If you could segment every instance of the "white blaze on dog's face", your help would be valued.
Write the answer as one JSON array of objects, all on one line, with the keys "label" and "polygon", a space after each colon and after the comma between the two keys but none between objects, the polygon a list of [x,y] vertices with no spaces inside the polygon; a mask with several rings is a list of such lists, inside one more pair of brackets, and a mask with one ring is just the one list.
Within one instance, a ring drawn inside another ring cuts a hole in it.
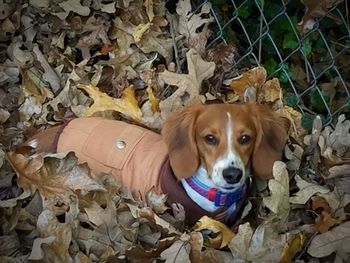
[{"label": "white blaze on dog's face", "polygon": [[253,120],[244,112],[230,111],[229,107],[225,113],[221,111],[217,112],[212,110],[209,112],[204,111],[199,117],[197,121],[196,138],[201,164],[205,167],[210,178],[217,187],[224,188],[232,188],[245,182],[246,178],[246,169],[253,151],[256,138],[256,129]]}]

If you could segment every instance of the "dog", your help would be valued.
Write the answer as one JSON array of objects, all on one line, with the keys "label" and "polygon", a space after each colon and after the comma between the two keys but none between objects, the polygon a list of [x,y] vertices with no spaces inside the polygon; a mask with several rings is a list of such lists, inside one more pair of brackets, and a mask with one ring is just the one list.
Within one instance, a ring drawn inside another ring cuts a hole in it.
[{"label": "dog", "polygon": [[160,135],[147,129],[120,121],[96,117],[76,118],[64,125],[56,126],[40,132],[27,141],[25,145],[32,147],[35,152],[63,152],[74,151],[80,162],[86,162],[93,171],[110,173],[120,179],[123,185],[131,190],[135,194],[143,197],[152,186],[159,193],[167,193],[169,203],[181,203],[185,210],[187,224],[193,224],[204,214],[231,225],[246,199],[252,175],[267,179],[272,178],[272,167],[274,162],[281,159],[288,134],[288,125],[286,119],[278,115],[267,106],[249,103],[246,104],[195,104],[184,108],[170,115],[165,122]]}]

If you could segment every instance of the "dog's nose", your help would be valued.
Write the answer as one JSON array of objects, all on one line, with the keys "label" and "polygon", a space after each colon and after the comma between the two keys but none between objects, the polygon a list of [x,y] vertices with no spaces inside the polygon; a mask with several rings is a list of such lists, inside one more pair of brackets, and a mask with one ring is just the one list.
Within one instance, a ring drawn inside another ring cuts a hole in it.
[{"label": "dog's nose", "polygon": [[222,173],[224,178],[225,179],[227,183],[232,184],[238,183],[242,177],[242,170],[235,167],[227,167],[229,168],[225,168]]}]

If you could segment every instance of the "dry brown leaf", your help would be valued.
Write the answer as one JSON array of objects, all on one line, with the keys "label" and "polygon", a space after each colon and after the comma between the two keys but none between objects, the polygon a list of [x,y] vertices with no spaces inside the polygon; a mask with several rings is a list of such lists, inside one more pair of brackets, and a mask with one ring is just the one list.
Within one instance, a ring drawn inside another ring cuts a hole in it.
[{"label": "dry brown leaf", "polygon": [[200,56],[194,49],[190,49],[186,54],[188,66],[188,74],[179,74],[165,70],[160,76],[167,84],[177,86],[178,88],[171,96],[164,100],[160,102],[159,106],[164,120],[168,114],[174,111],[191,102],[200,100],[200,90],[202,81],[207,79],[213,76],[215,68],[215,63],[211,62],[207,62],[203,60]]},{"label": "dry brown leaf", "polygon": [[168,207],[166,204],[167,199],[167,195],[165,194],[157,194],[155,191],[154,187],[151,188],[146,194],[146,201],[149,207],[151,208],[157,213],[161,214],[165,212],[168,208]]},{"label": "dry brown leaf", "polygon": [[271,195],[263,198],[263,204],[273,212],[271,216],[279,218],[283,224],[288,214],[290,208],[289,201],[289,179],[288,172],[286,168],[286,164],[280,161],[276,161],[273,166],[273,175],[274,179],[269,180],[268,184],[269,190],[270,188]]},{"label": "dry brown leaf", "polygon": [[206,2],[201,6],[201,10],[197,13],[192,13],[191,2],[190,0],[178,0],[176,11],[179,16],[177,30],[180,35],[184,36],[187,43],[188,47],[196,50],[201,56],[205,56],[205,49],[208,38],[210,35],[208,24],[213,21],[213,17],[210,14],[210,3]]},{"label": "dry brown leaf", "polygon": [[[54,212],[49,210],[44,210],[38,217],[37,227],[41,237],[37,241],[33,246],[32,254],[29,257],[30,260],[38,260],[58,262],[72,262],[72,259],[69,253],[69,249],[72,238],[72,230],[70,224],[61,223],[58,221],[56,216]],[[42,244],[46,244],[45,246],[41,246]]]},{"label": "dry brown leaf", "polygon": [[134,91],[132,86],[130,86],[124,90],[122,94],[123,94],[121,99],[112,98],[105,93],[101,92],[97,87],[90,85],[85,85],[80,84],[77,87],[86,91],[89,95],[95,102],[86,110],[85,115],[90,116],[98,112],[109,110],[113,110],[121,113],[135,120],[140,120],[142,115],[141,109],[139,108],[137,100],[135,97]]},{"label": "dry brown leaf", "polygon": [[160,100],[154,96],[153,90],[151,86],[148,86],[146,90],[151,107],[153,113],[157,112],[159,109],[159,104]]},{"label": "dry brown leaf", "polygon": [[285,156],[288,160],[286,163],[287,165],[287,169],[290,171],[298,171],[300,167],[302,158],[304,151],[304,150],[300,145],[296,144],[292,144],[290,145],[286,145],[284,152]]},{"label": "dry brown leaf", "polygon": [[265,102],[270,102],[270,103],[274,102],[279,99],[281,100],[282,98],[282,88],[281,90],[279,79],[275,78],[271,79],[273,80],[269,80],[265,82],[259,92],[258,98],[260,103]]},{"label": "dry brown leaf", "polygon": [[20,154],[16,154],[12,152],[7,153],[7,158],[18,176],[17,182],[23,189],[29,191],[33,194],[37,189],[44,200],[47,206],[59,203],[69,204],[71,201],[70,195],[75,195],[75,191],[80,191],[83,196],[90,191],[105,191],[104,187],[92,179],[87,165],[78,165],[77,160],[73,153],[68,154],[65,158],[61,159],[53,157],[45,157],[39,156],[28,158]]},{"label": "dry brown leaf", "polygon": [[311,256],[318,258],[324,257],[329,255],[335,251],[339,256],[343,258],[345,263],[350,253],[350,248],[349,244],[350,240],[350,221],[342,224],[336,227],[325,233],[316,236],[311,242],[309,247],[307,251]]},{"label": "dry brown leaf", "polygon": [[238,232],[231,241],[228,245],[235,258],[255,263],[264,263],[279,262],[282,256],[282,252],[285,245],[288,239],[288,234],[279,235],[275,230],[275,228],[272,223],[264,222],[254,232],[249,223],[246,223],[239,226]]},{"label": "dry brown leaf", "polygon": [[82,16],[88,16],[90,13],[90,8],[86,6],[83,6],[80,2],[80,0],[68,0],[60,3],[59,2],[59,6],[64,10],[64,12],[52,13],[54,14],[60,18],[62,20],[66,19],[70,12],[73,12],[78,14]]},{"label": "dry brown leaf", "polygon": [[[10,114],[7,110],[0,108],[0,124],[3,124],[4,123],[9,119],[10,115]],[[1,168],[1,164],[0,166]]]},{"label": "dry brown leaf", "polygon": [[330,192],[330,190],[325,187],[316,184],[310,183],[301,178],[299,175],[296,175],[295,178],[299,191],[289,198],[289,201],[294,204],[305,204],[311,197],[317,193],[323,193],[325,194]]},{"label": "dry brown leaf", "polygon": [[326,199],[320,196],[314,196],[312,197],[311,198],[311,206],[312,210],[316,211],[317,210],[321,208],[324,211],[328,213],[331,213],[331,209]]},{"label": "dry brown leaf", "polygon": [[165,239],[160,239],[157,244],[157,247],[153,249],[146,249],[140,246],[136,246],[129,248],[126,252],[126,256],[133,262],[137,263],[154,262],[155,259],[159,257],[160,253],[169,247],[174,243],[177,238],[178,237],[172,236],[174,237],[163,238]]},{"label": "dry brown leaf", "polygon": [[48,88],[44,81],[39,77],[39,72],[34,68],[29,69],[31,70],[24,70],[21,72],[22,80],[23,95],[22,96],[26,97],[31,96],[35,96],[39,103],[43,104],[47,99],[51,99],[55,96],[53,94]]},{"label": "dry brown leaf", "polygon": [[191,245],[191,250],[190,257],[191,263],[202,263],[204,262],[209,263],[213,263],[222,262],[217,259],[213,252],[215,250],[211,249],[203,249],[203,237],[201,233],[197,232],[191,232],[190,235],[190,239],[189,241]]},{"label": "dry brown leaf", "polygon": [[289,135],[293,137],[295,139],[300,143],[304,142],[303,141],[303,136],[305,136],[307,132],[302,126],[301,122],[302,118],[302,114],[299,112],[288,106],[284,105],[282,109],[279,110],[281,115],[282,116],[286,117],[290,122],[291,126],[289,131]]},{"label": "dry brown leaf", "polygon": [[305,33],[310,30],[313,29],[314,24],[316,23],[316,19],[321,17],[326,16],[332,19],[337,24],[341,24],[342,20],[337,16],[330,13],[329,10],[333,5],[336,5],[344,1],[342,0],[320,0],[322,1],[314,0],[305,0],[302,2],[305,6],[305,12],[301,22],[298,24],[302,27],[301,28],[302,33]]},{"label": "dry brown leaf", "polygon": [[48,62],[44,55],[41,51],[38,45],[34,45],[33,50],[39,63],[40,63],[42,68],[44,69],[44,73],[42,75],[43,79],[49,83],[51,88],[54,93],[57,93],[60,89],[61,85],[60,78],[57,74],[56,71],[54,71]]},{"label": "dry brown leaf", "polygon": [[199,231],[208,230],[216,236],[214,238],[210,238],[208,237],[211,247],[216,248],[222,248],[228,245],[228,244],[234,236],[234,233],[224,224],[207,216],[203,216],[203,217],[199,219],[199,220],[194,227],[194,231]]},{"label": "dry brown leaf", "polygon": [[189,237],[187,234],[183,234],[180,239],[174,242],[168,249],[164,250],[161,254],[162,259],[165,260],[165,263],[181,262],[182,263],[191,263],[189,255],[191,250],[191,246],[189,242]]},{"label": "dry brown leaf", "polygon": [[266,70],[262,67],[256,67],[248,71],[244,72],[239,76],[231,80],[230,86],[237,96],[242,97],[245,93],[248,88],[253,87],[255,90],[255,92],[262,87],[266,80],[266,76],[267,76]]},{"label": "dry brown leaf", "polygon": [[318,232],[323,233],[327,232],[332,227],[341,223],[341,220],[336,219],[332,217],[330,213],[326,211],[322,211],[320,215],[319,214],[315,220],[315,223],[312,225]]},{"label": "dry brown leaf", "polygon": [[337,156],[342,157],[348,152],[350,152],[350,120],[346,120],[346,119],[345,115],[340,115],[338,118],[336,126],[334,130],[329,127],[329,126],[325,128],[322,132],[322,135],[325,139],[325,148],[327,148],[322,151],[323,156],[327,157],[326,153],[328,146],[333,151],[335,151]]}]

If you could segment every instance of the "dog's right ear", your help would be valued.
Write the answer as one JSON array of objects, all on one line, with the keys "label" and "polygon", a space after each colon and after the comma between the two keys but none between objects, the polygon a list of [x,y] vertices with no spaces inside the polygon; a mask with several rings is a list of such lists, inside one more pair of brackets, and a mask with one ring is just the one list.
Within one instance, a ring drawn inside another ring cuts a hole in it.
[{"label": "dog's right ear", "polygon": [[166,120],[163,126],[162,131],[163,139],[167,147],[170,161],[170,164],[175,175],[179,179],[189,177],[196,171],[200,163],[199,156],[195,139],[195,125],[198,115],[205,105],[199,104],[193,104],[182,109],[170,115]]}]

